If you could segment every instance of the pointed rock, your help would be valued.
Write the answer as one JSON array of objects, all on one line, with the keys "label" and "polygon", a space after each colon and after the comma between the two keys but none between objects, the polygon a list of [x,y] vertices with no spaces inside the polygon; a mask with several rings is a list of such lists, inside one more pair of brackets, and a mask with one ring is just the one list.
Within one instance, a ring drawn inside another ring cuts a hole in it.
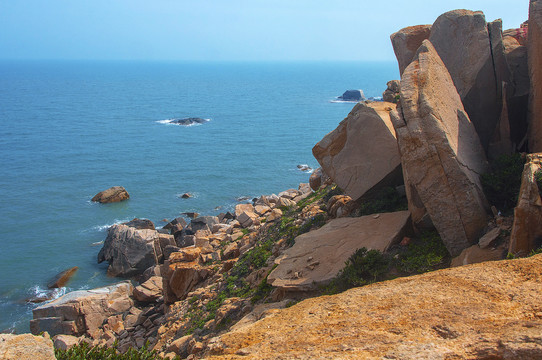
[{"label": "pointed rock", "polygon": [[418,49],[421,45],[423,41],[429,38],[431,31],[431,25],[418,25],[404,28],[395,33],[390,36],[395,54],[398,61],[400,73],[402,75],[404,71],[413,59]]}]

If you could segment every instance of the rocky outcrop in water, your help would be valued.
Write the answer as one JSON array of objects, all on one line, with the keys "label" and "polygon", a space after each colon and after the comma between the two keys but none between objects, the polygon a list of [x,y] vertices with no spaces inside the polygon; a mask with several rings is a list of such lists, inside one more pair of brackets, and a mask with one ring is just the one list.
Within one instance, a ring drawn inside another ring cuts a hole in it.
[{"label": "rocky outcrop in water", "polygon": [[114,186],[95,195],[91,200],[92,202],[109,203],[120,202],[129,199],[129,195],[125,188],[120,186]]},{"label": "rocky outcrop in water", "polygon": [[177,125],[188,126],[199,124],[203,124],[209,121],[209,119],[204,119],[200,118],[190,117],[191,118],[174,119],[170,119],[169,123]]},{"label": "rocky outcrop in water", "polygon": [[362,90],[348,90],[343,93],[343,95],[339,96],[338,99],[344,101],[362,101],[366,99]]}]

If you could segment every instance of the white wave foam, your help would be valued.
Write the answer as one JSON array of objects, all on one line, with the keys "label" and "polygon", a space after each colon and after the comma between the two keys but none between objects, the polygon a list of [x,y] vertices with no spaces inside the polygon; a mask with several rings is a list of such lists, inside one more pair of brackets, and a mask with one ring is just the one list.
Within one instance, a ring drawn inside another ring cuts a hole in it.
[{"label": "white wave foam", "polygon": [[129,221],[133,219],[135,217],[128,217],[130,218],[120,219],[115,219],[114,222],[109,224],[92,226],[92,227],[88,229],[83,231],[83,232],[96,231],[100,231],[100,232],[108,230],[111,226],[116,225],[118,225]]},{"label": "white wave foam", "polygon": [[58,288],[50,290],[51,289],[46,289],[42,288],[38,285],[36,285],[29,289],[29,292],[33,298],[46,299],[48,300],[46,301],[51,301],[58,298],[62,296],[67,293],[67,288],[65,287]]},{"label": "white wave foam", "polygon": [[104,242],[104,240],[101,241],[92,243],[91,246],[95,246],[102,245]]},{"label": "white wave foam", "polygon": [[331,100],[328,102],[333,103],[357,103],[360,101],[353,101],[343,100],[339,100],[335,99],[337,100]]}]

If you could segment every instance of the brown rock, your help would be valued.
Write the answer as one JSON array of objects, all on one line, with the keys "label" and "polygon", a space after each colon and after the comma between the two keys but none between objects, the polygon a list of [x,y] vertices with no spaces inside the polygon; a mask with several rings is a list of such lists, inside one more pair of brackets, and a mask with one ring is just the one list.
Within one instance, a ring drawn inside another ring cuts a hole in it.
[{"label": "brown rock", "polygon": [[497,80],[493,60],[490,36],[484,14],[479,11],[475,12],[467,10],[454,10],[439,16],[431,28],[430,40],[448,71],[462,101],[465,110],[478,133],[482,145],[486,150],[493,135],[495,127],[501,114],[500,97],[501,84]]},{"label": "brown rock", "polygon": [[33,319],[30,323],[30,328],[33,334],[38,334],[43,331],[46,331],[53,336],[59,334],[80,336],[84,334],[92,336],[101,326],[104,320],[111,316],[127,311],[133,306],[133,302],[130,297],[134,287],[127,281],[109,286],[96,289],[75,291],[68,293],[61,297],[38,307],[33,310]]},{"label": "brown rock", "polygon": [[[542,254],[527,259],[493,262],[471,265],[388,281],[349,290],[338,295],[312,298],[277,312],[253,324],[211,340],[209,344],[218,355],[209,358],[214,360],[261,359],[429,359],[542,359],[542,349],[540,331],[542,327],[542,315],[539,310],[542,287]],[[248,357],[234,354],[249,353]]]},{"label": "brown rock", "polygon": [[254,206],[251,204],[237,204],[235,207],[235,216],[237,217],[243,213],[244,212],[252,212],[252,214],[255,210],[254,211]]},{"label": "brown rock", "polygon": [[276,261],[279,265],[268,275],[268,283],[285,291],[311,291],[328,282],[337,275],[351,255],[358,249],[364,247],[381,251],[385,251],[389,246],[400,241],[403,237],[403,233],[408,224],[410,216],[407,211],[381,214],[376,219],[373,215],[356,218],[342,218],[333,220],[321,228],[299,236],[295,240],[294,246],[286,250],[282,256]]},{"label": "brown rock", "polygon": [[235,243],[232,243],[228,244],[224,250],[223,255],[224,253],[223,258],[224,260],[231,259],[238,257],[240,253],[238,244],[234,242]]},{"label": "brown rock", "polygon": [[396,57],[398,61],[400,74],[402,75],[407,66],[409,65],[424,40],[428,39],[431,33],[431,25],[418,25],[404,28],[395,33],[390,36]]},{"label": "brown rock", "polygon": [[284,197],[280,197],[277,203],[277,206],[280,207],[292,207],[296,205],[295,201],[288,199]]},{"label": "brown rock", "polygon": [[98,255],[98,263],[105,261],[109,261],[108,274],[111,276],[134,276],[142,273],[151,266],[156,264],[158,256],[159,246],[155,247],[155,242],[159,243],[159,236],[157,231],[147,229],[139,230],[123,225],[114,225],[108,230],[108,234],[103,246]]},{"label": "brown rock", "polygon": [[204,280],[209,275],[209,271],[207,269],[203,268],[196,262],[186,263],[164,264],[165,269],[164,273],[164,299],[166,303],[172,303],[179,300],[183,300],[189,292],[195,288],[197,284]]},{"label": "brown rock", "polygon": [[182,262],[191,262],[196,260],[199,256],[201,252],[201,249],[197,247],[193,247],[191,248],[184,248],[177,252],[171,254],[168,260],[170,264]]},{"label": "brown rock", "polygon": [[516,96],[524,96],[529,94],[530,90],[530,83],[528,61],[528,55],[527,46],[520,44],[514,37],[506,36],[502,38],[505,51],[505,57],[511,73],[511,76],[514,87],[511,95]]},{"label": "brown rock", "polygon": [[151,277],[151,278],[140,285],[135,287],[133,293],[134,298],[138,301],[143,302],[153,302],[159,299],[162,295],[162,277],[156,276]]},{"label": "brown rock", "polygon": [[15,335],[9,334],[0,334],[0,358],[3,360],[56,360],[52,341],[41,336],[34,336],[30,334]]},{"label": "brown rock", "polygon": [[424,41],[420,49],[417,57],[405,71],[401,83],[401,94],[402,118],[393,117],[399,145],[409,205],[413,221],[417,223],[422,221],[426,210],[452,256],[458,256],[461,251],[477,241],[481,232],[487,223],[487,203],[478,176],[486,171],[487,163],[477,135],[465,112],[452,80],[440,58],[429,41]]},{"label": "brown rock", "polygon": [[510,244],[509,253],[520,256],[526,256],[534,249],[540,246],[540,240],[542,237],[542,200],[540,196],[540,192],[535,177],[535,173],[542,170],[541,164],[542,153],[527,155],[527,161],[524,167],[518,202],[514,212],[514,221],[510,237]]},{"label": "brown rock", "polygon": [[352,200],[349,196],[341,195],[336,195],[331,197],[327,204],[327,211],[331,218],[337,218],[344,217],[350,215],[351,211],[353,210],[352,205]]},{"label": "brown rock", "polygon": [[277,220],[281,218],[283,214],[281,210],[279,209],[273,209],[266,219],[267,222],[272,222]]},{"label": "brown rock", "polygon": [[74,276],[78,269],[78,267],[76,266],[69,269],[63,271],[55,276],[47,285],[49,289],[56,288],[60,288],[65,286],[70,279]]},{"label": "brown rock", "polygon": [[94,202],[107,203],[120,202],[126,200],[130,197],[128,193],[123,187],[119,186],[114,186],[95,195],[95,196],[90,200]]},{"label": "brown rock", "polygon": [[145,219],[134,218],[134,219],[128,222],[122,224],[136,229],[146,229],[155,230],[155,226],[153,222],[151,220]]},{"label": "brown rock", "polygon": [[538,152],[542,152],[542,59],[542,1],[538,0],[530,0],[529,15],[528,57],[529,73],[531,81],[531,85],[529,103],[529,124],[528,143],[529,151],[534,153]]},{"label": "brown rock", "polygon": [[251,226],[256,223],[259,217],[256,213],[247,210],[238,215],[237,218],[242,227],[247,228]]},{"label": "brown rock", "polygon": [[387,89],[383,92],[382,97],[383,97],[383,101],[393,103],[397,103],[400,95],[400,81],[398,80],[392,80],[387,82]]},{"label": "brown rock", "polygon": [[59,349],[64,351],[68,350],[79,343],[79,338],[71,335],[57,335],[53,338],[54,342],[54,347],[55,349]]},{"label": "brown rock", "polygon": [[322,169],[323,168],[319,168],[315,170],[314,170],[310,177],[309,182],[310,186],[313,191],[317,191],[319,190],[321,186],[325,186],[329,185],[333,182],[332,181]]},{"label": "brown rock", "polygon": [[379,184],[396,185],[402,181],[400,168],[401,164],[395,133],[390,118],[389,112],[395,108],[394,104],[382,102],[375,102],[371,103],[360,103],[355,106],[346,119],[342,121],[336,129],[325,136],[313,149],[313,154],[320,164],[325,172],[347,195],[356,200]]},{"label": "brown rock", "polygon": [[478,245],[475,245],[463,250],[460,255],[452,260],[451,267],[454,267],[480,263],[488,261],[493,261],[502,260],[506,252],[504,248],[501,247],[493,249],[489,248],[482,248]]},{"label": "brown rock", "polygon": [[186,357],[188,354],[188,348],[190,341],[195,337],[192,335],[187,335],[173,341],[169,347],[168,346],[168,351],[171,351],[181,356],[182,357]]}]

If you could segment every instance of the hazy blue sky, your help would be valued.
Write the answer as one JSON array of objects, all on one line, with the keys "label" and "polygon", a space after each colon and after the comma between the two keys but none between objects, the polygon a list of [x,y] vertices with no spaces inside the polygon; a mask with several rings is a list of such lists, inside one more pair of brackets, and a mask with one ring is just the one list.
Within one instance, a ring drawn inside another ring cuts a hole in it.
[{"label": "hazy blue sky", "polygon": [[403,27],[418,24],[433,23],[437,16],[446,11],[461,8],[484,11],[487,21],[503,18],[505,28],[518,27],[528,16],[528,0],[387,0],[383,1],[343,0],[189,0],[0,0],[0,59],[131,59],[170,60],[393,60],[394,56],[388,36]]}]

